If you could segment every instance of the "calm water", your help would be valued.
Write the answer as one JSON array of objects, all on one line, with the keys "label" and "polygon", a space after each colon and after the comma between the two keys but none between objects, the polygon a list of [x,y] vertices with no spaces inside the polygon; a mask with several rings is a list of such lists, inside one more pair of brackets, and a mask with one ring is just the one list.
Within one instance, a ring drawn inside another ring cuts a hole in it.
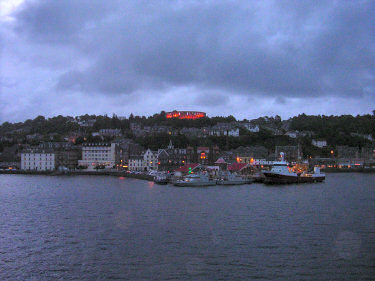
[{"label": "calm water", "polygon": [[375,279],[375,174],[329,174],[325,183],[312,185],[266,186],[259,184],[229,187],[183,188],[156,185],[150,182],[112,177],[96,177],[92,176],[60,177],[0,175],[0,280],[198,280],[365,280]]}]

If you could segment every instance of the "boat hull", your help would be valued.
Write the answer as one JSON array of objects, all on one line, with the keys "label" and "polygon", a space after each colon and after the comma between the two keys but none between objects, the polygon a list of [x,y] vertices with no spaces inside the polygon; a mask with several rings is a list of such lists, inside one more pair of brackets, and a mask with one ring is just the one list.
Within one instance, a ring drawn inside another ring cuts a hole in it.
[{"label": "boat hull", "polygon": [[175,182],[174,185],[180,187],[199,187],[212,186],[216,185],[216,182]]},{"label": "boat hull", "polygon": [[155,183],[161,185],[167,185],[168,184],[168,180],[154,180]]},{"label": "boat hull", "polygon": [[217,181],[217,184],[220,185],[240,185],[247,184],[250,182],[248,181],[243,180],[241,181],[242,180],[237,181],[233,181],[227,180],[229,181]]},{"label": "boat hull", "polygon": [[265,177],[263,181],[266,184],[283,184],[304,183],[310,183],[321,182],[325,180],[325,175],[314,175],[308,176],[288,175],[269,172],[265,172],[264,175]]}]

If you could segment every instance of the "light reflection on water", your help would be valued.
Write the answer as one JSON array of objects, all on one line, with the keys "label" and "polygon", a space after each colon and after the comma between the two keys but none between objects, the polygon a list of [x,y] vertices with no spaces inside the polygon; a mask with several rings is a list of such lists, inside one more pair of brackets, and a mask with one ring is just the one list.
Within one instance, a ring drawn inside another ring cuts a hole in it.
[{"label": "light reflection on water", "polygon": [[266,186],[259,184],[229,187],[179,188],[168,185],[162,186],[149,182],[126,178],[77,176],[73,177],[56,177],[9,175],[0,175],[0,280],[54,280],[58,279],[87,280],[164,280],[168,279],[219,280],[269,279],[308,280],[351,279],[358,280],[371,279],[375,274],[375,175],[361,174],[329,174],[325,183],[308,185]]}]

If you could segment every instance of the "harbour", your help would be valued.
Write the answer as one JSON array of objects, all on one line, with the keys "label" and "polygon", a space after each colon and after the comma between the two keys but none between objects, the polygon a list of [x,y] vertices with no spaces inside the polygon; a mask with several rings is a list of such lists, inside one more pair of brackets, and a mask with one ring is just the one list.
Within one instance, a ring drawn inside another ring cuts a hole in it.
[{"label": "harbour", "polygon": [[308,184],[292,184],[273,187],[257,183],[229,187],[219,185],[200,188],[178,187],[171,185],[158,185],[152,182],[130,178],[101,176],[62,176],[48,177],[41,175],[0,175],[0,238],[1,246],[0,261],[2,265],[0,280],[49,280],[57,278],[79,280],[165,280],[169,279],[226,280],[258,279],[267,280],[325,280],[336,279],[365,280],[374,277],[375,229],[374,211],[375,207],[374,174],[329,174],[324,183]]}]

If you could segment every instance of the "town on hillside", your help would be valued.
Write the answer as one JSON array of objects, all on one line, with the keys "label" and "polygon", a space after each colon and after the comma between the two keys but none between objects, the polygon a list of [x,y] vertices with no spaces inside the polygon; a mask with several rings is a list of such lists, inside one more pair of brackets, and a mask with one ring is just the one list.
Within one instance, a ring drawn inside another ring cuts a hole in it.
[{"label": "town on hillside", "polygon": [[42,116],[17,123],[4,122],[0,127],[0,170],[52,171],[97,171],[109,170],[141,172],[157,171],[172,171],[196,165],[214,166],[220,158],[228,164],[240,163],[239,170],[247,167],[264,168],[270,166],[283,151],[286,161],[294,164],[307,163],[310,167],[319,166],[324,169],[332,168],[343,169],[375,167],[375,110],[372,115],[312,116],[304,114],[284,120],[279,116],[239,120],[232,116],[224,117],[208,117],[205,112],[186,111],[161,112],[148,117],[131,115],[127,117],[86,115],[74,117],[59,116],[48,119]]}]

